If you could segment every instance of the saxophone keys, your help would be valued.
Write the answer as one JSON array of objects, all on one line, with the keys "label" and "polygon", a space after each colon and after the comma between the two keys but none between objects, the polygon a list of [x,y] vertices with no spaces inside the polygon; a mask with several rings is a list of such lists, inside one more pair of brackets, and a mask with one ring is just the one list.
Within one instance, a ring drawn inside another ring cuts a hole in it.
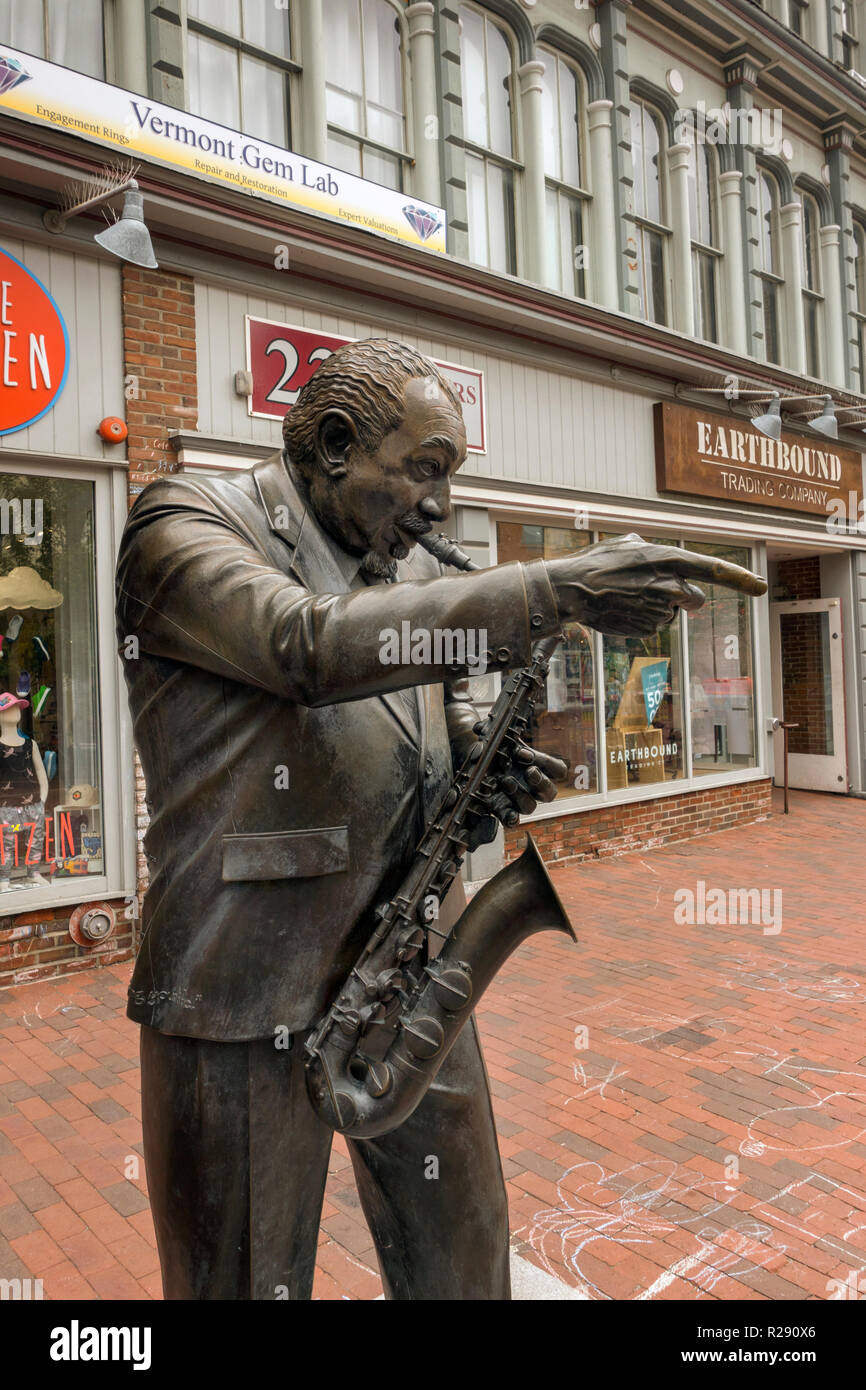
[{"label": "saxophone keys", "polygon": [[407,1051],[418,1060],[430,1059],[439,1052],[444,1042],[444,1031],[439,1021],[424,1015],[403,1026],[403,1035]]},{"label": "saxophone keys", "polygon": [[457,1012],[467,1005],[472,995],[472,985],[468,970],[455,967],[449,967],[431,974],[434,995],[443,1008],[450,1012]]},{"label": "saxophone keys", "polygon": [[372,1097],[379,1098],[385,1095],[390,1089],[393,1078],[391,1070],[386,1062],[376,1061],[368,1063],[367,1074],[365,1080],[366,1089]]}]

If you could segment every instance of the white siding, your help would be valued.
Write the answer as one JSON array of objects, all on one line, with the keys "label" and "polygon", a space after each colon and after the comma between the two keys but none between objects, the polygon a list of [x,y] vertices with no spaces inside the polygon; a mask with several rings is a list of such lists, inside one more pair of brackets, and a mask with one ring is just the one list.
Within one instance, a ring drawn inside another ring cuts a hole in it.
[{"label": "white siding", "polygon": [[[565,372],[468,348],[465,341],[406,330],[399,337],[433,357],[484,371],[488,449],[486,455],[470,454],[462,473],[644,499],[656,495],[651,401],[611,386],[584,382]],[[234,394],[234,372],[246,366],[245,314],[347,337],[397,336],[391,325],[342,315],[337,308],[317,308],[200,282],[196,286],[197,341],[199,368],[199,430],[245,442],[280,444],[280,422],[250,418],[245,399]]]}]

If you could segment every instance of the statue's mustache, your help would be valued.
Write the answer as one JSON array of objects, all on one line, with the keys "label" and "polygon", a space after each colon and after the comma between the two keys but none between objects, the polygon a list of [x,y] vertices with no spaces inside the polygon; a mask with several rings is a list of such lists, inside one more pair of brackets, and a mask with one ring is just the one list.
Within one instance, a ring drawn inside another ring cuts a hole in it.
[{"label": "statue's mustache", "polygon": [[[374,551],[368,552],[363,558],[361,567],[367,572],[379,578],[392,578],[396,573],[396,561],[407,558],[408,548],[400,542],[391,547],[391,560],[386,560]],[[413,508],[396,519],[395,525],[411,536],[419,536],[432,530],[432,522]]]}]

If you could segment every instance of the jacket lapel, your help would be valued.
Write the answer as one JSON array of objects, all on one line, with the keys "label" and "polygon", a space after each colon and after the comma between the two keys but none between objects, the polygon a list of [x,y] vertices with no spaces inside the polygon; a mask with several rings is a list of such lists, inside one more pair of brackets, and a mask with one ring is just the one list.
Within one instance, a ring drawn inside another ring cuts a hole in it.
[{"label": "jacket lapel", "polygon": [[[312,593],[345,593],[351,590],[358,571],[357,559],[342,551],[322,528],[297,491],[286,464],[284,453],[279,453],[255,466],[253,470],[254,481],[271,529],[289,547],[288,570]],[[412,721],[404,702],[396,692],[389,692],[378,696],[405,734],[415,746],[419,746],[419,729]],[[409,563],[398,565],[398,578],[414,578]]]}]

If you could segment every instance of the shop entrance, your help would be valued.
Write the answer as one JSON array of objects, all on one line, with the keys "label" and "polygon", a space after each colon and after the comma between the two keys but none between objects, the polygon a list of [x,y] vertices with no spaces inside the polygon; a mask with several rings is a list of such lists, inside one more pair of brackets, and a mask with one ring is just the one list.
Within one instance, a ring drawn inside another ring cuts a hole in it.
[{"label": "shop entrance", "polygon": [[[789,784],[796,788],[844,793],[848,791],[844,705],[841,604],[837,597],[770,602],[772,664],[773,712],[780,719],[798,726],[789,730]],[[782,783],[781,734],[777,735],[776,784]]]}]

